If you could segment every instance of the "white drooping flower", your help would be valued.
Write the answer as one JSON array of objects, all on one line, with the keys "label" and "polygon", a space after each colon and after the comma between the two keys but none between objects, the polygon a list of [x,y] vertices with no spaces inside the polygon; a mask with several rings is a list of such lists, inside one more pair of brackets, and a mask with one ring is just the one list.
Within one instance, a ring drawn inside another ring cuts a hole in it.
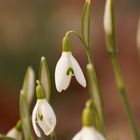
[{"label": "white drooping flower", "polygon": [[17,127],[14,127],[8,131],[6,135],[8,137],[12,138],[16,140],[22,140],[22,136],[21,131],[19,131],[15,128]]},{"label": "white drooping flower", "polygon": [[72,51],[63,51],[61,56],[58,62],[57,63],[55,71],[55,80],[56,88],[58,91],[59,92],[63,91],[61,90],[66,90],[68,87],[70,83],[72,75],[73,76],[75,76],[77,81],[78,81],[78,83],[84,87],[86,87],[86,81],[83,73],[77,61],[73,56],[71,52]]},{"label": "white drooping flower", "polygon": [[111,10],[112,6],[111,8],[112,0],[106,0],[105,8],[104,19],[104,29],[106,33],[110,35],[111,33],[112,35],[112,8]]},{"label": "white drooping flower", "polygon": [[137,37],[137,41],[136,39],[138,48],[140,51],[140,16],[138,22]]},{"label": "white drooping flower", "polygon": [[74,140],[105,140],[105,138],[93,127],[84,127],[71,139]]},{"label": "white drooping flower", "polygon": [[54,129],[56,125],[56,117],[52,108],[49,104],[45,98],[41,99],[37,99],[36,105],[35,106],[33,110],[32,117],[32,121],[33,127],[37,136],[40,137],[41,137],[41,131],[45,133],[44,134],[48,136],[51,132],[53,132]]}]

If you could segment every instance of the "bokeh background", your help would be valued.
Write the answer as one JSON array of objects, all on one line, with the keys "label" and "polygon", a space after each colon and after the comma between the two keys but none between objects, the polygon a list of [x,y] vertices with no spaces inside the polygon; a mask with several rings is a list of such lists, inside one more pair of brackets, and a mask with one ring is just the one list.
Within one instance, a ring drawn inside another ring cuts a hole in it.
[{"label": "bokeh background", "polygon": [[[80,32],[81,18],[84,0],[75,0],[77,1],[65,0],[1,0],[0,3],[0,132],[5,133],[15,124],[19,117],[19,95],[25,73],[27,66],[31,65],[36,73],[36,78],[38,78],[38,70],[41,56],[45,56],[47,60],[50,69],[52,82],[53,107],[56,113],[58,122],[56,127],[58,138],[65,140],[71,139],[75,133],[79,131],[81,127],[81,114],[84,104],[88,97],[88,92],[87,88],[83,89],[76,81],[74,77],[68,90],[62,93],[57,93],[54,84],[54,72],[55,66],[61,54],[61,44],[64,34],[69,30],[74,30]],[[105,48],[105,43],[103,27],[103,17],[105,0],[95,0],[92,4],[91,23],[91,46],[93,50],[93,55],[97,74],[101,89],[104,102],[105,120],[107,132],[110,139],[112,138],[122,140],[126,139],[128,140],[132,140],[132,135],[122,103],[116,86],[111,64]],[[136,41],[137,24],[139,15],[140,4],[140,0],[116,0],[115,3],[116,29],[116,37],[119,56],[122,72],[128,94],[137,123],[140,129],[140,59],[137,52]],[[86,56],[81,44],[78,39],[72,38],[73,53],[78,60],[86,76],[86,69],[85,69],[87,62]]]}]

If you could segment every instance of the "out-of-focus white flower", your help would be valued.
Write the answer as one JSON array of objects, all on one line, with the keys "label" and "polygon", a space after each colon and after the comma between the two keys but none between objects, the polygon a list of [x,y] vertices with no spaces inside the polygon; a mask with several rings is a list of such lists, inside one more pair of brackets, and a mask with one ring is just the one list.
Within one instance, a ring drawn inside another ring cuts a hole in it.
[{"label": "out-of-focus white flower", "polygon": [[6,135],[8,137],[12,138],[16,140],[22,140],[22,136],[21,131],[17,130],[16,127],[14,127],[8,131]]},{"label": "out-of-focus white flower", "polygon": [[55,80],[56,88],[58,91],[59,92],[63,91],[61,90],[66,90],[68,87],[70,83],[71,79],[72,76],[75,75],[76,79],[80,85],[83,85],[81,86],[86,87],[86,81],[83,73],[77,61],[73,56],[71,52],[72,51],[64,51],[63,50],[62,55],[59,60],[56,66],[55,73]]},{"label": "out-of-focus white flower", "polygon": [[140,15],[139,17],[138,24],[137,35],[137,39],[136,42],[137,40],[137,45],[140,52]]},{"label": "out-of-focus white flower", "polygon": [[32,121],[33,127],[37,136],[40,137],[41,137],[41,130],[43,131],[45,135],[49,135],[54,129],[56,125],[56,117],[52,108],[49,104],[45,98],[41,99],[37,99],[37,100],[36,104],[33,110],[32,117]]},{"label": "out-of-focus white flower", "polygon": [[106,33],[110,35],[111,33],[112,35],[112,10],[111,3],[112,5],[112,0],[106,0],[105,10],[104,17],[104,29]]},{"label": "out-of-focus white flower", "polygon": [[105,138],[93,127],[84,127],[71,139],[74,140],[105,140]]}]

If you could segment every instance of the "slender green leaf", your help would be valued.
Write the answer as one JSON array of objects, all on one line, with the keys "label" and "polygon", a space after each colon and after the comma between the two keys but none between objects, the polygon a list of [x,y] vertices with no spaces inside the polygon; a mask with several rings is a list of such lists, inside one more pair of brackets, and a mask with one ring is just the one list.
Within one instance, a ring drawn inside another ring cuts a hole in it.
[{"label": "slender green leaf", "polygon": [[34,95],[35,81],[35,75],[33,70],[32,67],[29,66],[27,69],[24,80],[23,85],[22,91],[23,89],[25,96],[26,94],[27,102],[30,104],[32,102]]},{"label": "slender green leaf", "polygon": [[90,17],[91,5],[91,1],[90,0],[86,0],[85,3],[83,10],[82,21],[82,35],[85,42],[88,47],[89,45],[89,40],[90,36],[89,38],[90,34]]},{"label": "slender green leaf", "polygon": [[0,134],[0,139],[9,140],[16,140],[14,138],[8,137],[6,135]]},{"label": "slender green leaf", "polygon": [[45,91],[47,100],[50,101],[51,86],[50,83],[50,76],[48,67],[45,57],[42,57],[41,60],[40,65],[39,76],[39,80],[43,86],[43,87]]},{"label": "slender green leaf", "polygon": [[20,96],[20,115],[22,124],[22,128],[25,140],[33,140],[31,129],[31,125],[29,111],[28,105],[27,101],[26,94],[23,93],[25,92],[21,91]]}]

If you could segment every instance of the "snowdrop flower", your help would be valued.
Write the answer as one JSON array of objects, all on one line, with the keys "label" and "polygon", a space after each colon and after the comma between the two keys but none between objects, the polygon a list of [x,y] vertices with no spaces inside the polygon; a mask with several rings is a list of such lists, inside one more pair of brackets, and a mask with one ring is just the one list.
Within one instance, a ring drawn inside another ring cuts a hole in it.
[{"label": "snowdrop flower", "polygon": [[16,126],[11,129],[7,132],[6,136],[12,138],[16,140],[22,140],[21,127],[21,122],[19,121]]},{"label": "snowdrop flower", "polygon": [[78,83],[84,87],[86,87],[86,81],[83,73],[77,61],[73,56],[70,50],[68,39],[66,36],[65,36],[63,40],[63,51],[61,56],[58,62],[57,63],[55,71],[55,78],[56,90],[57,88],[58,92],[60,92],[67,89],[70,83],[72,75],[73,76],[75,76],[77,81],[78,81]]},{"label": "snowdrop flower", "polygon": [[56,125],[56,117],[52,108],[48,102],[47,101],[45,97],[45,93],[43,87],[40,85],[38,85],[36,89],[37,97],[38,98],[35,106],[33,110],[32,117],[32,121],[33,127],[35,132],[38,137],[41,137],[41,133],[44,132],[44,134],[48,136],[51,132],[53,132],[54,129]]},{"label": "snowdrop flower", "polygon": [[74,140],[105,140],[105,138],[93,127],[84,127],[71,139]]},{"label": "snowdrop flower", "polygon": [[136,39],[138,48],[140,51],[140,16],[138,22],[137,37],[137,41]]},{"label": "snowdrop flower", "polygon": [[72,139],[73,140],[105,140],[105,138],[101,135],[103,134],[101,134],[93,127],[94,121],[93,105],[94,105],[92,100],[88,100],[86,103],[86,105],[83,111],[82,118],[83,127],[82,128]]},{"label": "snowdrop flower", "polygon": [[107,0],[106,3],[105,7],[104,20],[104,29],[106,33],[110,35],[111,33],[112,35],[112,6],[111,8],[112,4],[112,0]]}]

